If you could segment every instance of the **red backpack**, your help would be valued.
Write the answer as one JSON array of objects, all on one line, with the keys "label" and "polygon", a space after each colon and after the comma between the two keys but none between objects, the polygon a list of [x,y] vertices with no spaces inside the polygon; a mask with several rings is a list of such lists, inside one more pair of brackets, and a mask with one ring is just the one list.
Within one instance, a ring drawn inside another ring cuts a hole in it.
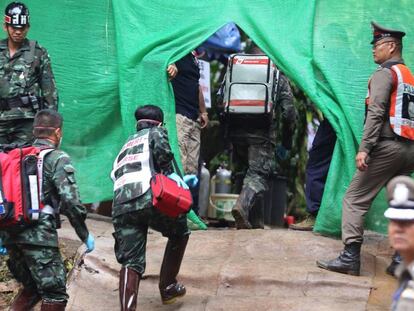
[{"label": "red backpack", "polygon": [[42,148],[31,146],[8,150],[6,149],[0,152],[0,228],[7,228],[15,226],[28,224],[37,220],[44,205],[41,199],[42,189],[43,161],[45,155],[53,150],[52,148]]}]

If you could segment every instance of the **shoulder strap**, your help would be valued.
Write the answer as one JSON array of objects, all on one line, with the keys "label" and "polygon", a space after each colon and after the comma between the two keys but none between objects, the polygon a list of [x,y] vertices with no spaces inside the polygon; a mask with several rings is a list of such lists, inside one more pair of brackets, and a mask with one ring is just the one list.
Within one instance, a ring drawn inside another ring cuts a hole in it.
[{"label": "shoulder strap", "polygon": [[[149,160],[150,166],[151,176],[154,176],[156,173],[154,168],[153,155],[151,148],[150,150],[150,155]],[[176,161],[174,154],[173,153],[173,158],[172,160],[173,164],[173,168],[176,173],[182,178],[182,174]]]},{"label": "shoulder strap", "polygon": [[176,172],[181,178],[183,178],[182,174],[177,163],[175,158],[173,154],[173,158],[172,162],[173,160],[173,165]]},{"label": "shoulder strap", "polygon": [[[29,46],[30,48],[28,52],[25,52],[24,57],[27,62],[30,63],[31,70],[32,72],[36,72],[35,68],[35,63],[38,63],[34,61],[35,57],[36,47],[37,41],[31,40],[29,40]],[[28,85],[26,82],[25,91],[24,93],[27,93],[28,89],[30,89],[31,85]]]},{"label": "shoulder strap", "polygon": [[38,173],[39,187],[39,191],[41,198],[42,203],[44,201],[43,190],[42,192],[43,180],[43,171],[44,157],[49,153],[55,150],[54,148],[44,148],[43,150],[42,148],[38,156],[37,167]]},{"label": "shoulder strap", "polygon": [[[154,166],[153,153],[151,147],[149,150],[150,153],[149,162],[151,174],[151,176],[154,176],[156,174]],[[173,164],[173,168],[176,173],[182,178],[182,174],[176,161],[174,154],[173,153],[173,158],[172,160]]]},{"label": "shoulder strap", "polygon": [[24,58],[27,62],[32,64],[34,60],[35,56],[35,53],[37,41],[31,40],[29,40],[29,50],[24,52]]}]

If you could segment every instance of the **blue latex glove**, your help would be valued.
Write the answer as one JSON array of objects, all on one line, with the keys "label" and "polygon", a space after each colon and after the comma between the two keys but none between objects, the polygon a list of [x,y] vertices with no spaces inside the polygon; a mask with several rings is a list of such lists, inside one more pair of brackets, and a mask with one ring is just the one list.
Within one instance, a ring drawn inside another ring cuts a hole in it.
[{"label": "blue latex glove", "polygon": [[174,172],[170,174],[167,177],[173,180],[177,183],[177,185],[185,189],[189,189],[189,187],[188,186],[180,176]]},{"label": "blue latex glove", "polygon": [[9,254],[7,253],[7,249],[4,247],[3,246],[1,238],[0,241],[0,255],[5,255]]},{"label": "blue latex glove", "polygon": [[286,160],[288,157],[289,151],[282,145],[277,145],[276,148],[276,156],[281,160]]},{"label": "blue latex glove", "polygon": [[196,175],[192,174],[186,174],[188,175],[184,175],[183,178],[184,181],[189,187],[194,188],[198,183],[198,179]]},{"label": "blue latex glove", "polygon": [[94,237],[90,234],[89,234],[86,241],[85,240],[85,244],[87,248],[86,253],[89,253],[93,251],[95,247],[95,242]]}]

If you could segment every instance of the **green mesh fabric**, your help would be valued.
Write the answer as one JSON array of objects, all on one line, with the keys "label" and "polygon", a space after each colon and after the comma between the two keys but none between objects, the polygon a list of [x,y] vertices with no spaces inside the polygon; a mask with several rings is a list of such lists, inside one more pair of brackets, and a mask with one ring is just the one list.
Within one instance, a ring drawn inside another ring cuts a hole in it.
[{"label": "green mesh fabric", "polygon": [[[173,93],[165,71],[166,66],[191,51],[227,22],[234,21],[281,67],[288,77],[304,90],[328,118],[337,132],[338,139],[316,228],[319,232],[336,235],[340,233],[342,198],[355,170],[354,159],[362,132],[367,80],[376,67],[372,59],[370,43],[371,37],[370,21],[374,20],[384,25],[406,31],[404,53],[406,62],[410,67],[414,59],[411,42],[414,34],[414,24],[410,22],[414,10],[410,0],[385,0],[380,3],[370,0],[347,1],[283,0],[224,0],[195,1],[173,0],[116,0],[58,0],[26,0],[31,12],[31,29],[28,37],[37,40],[50,52],[60,94],[60,109],[65,119],[63,149],[70,153],[74,160],[82,197],[86,203],[109,199],[112,195],[112,183],[109,178],[112,162],[127,135],[133,132],[135,127],[133,113],[137,105],[150,103],[158,105],[164,110],[172,144],[177,156],[177,150]],[[382,215],[385,207],[384,198],[381,194],[367,216],[367,228],[384,232],[386,222]],[[9,2],[1,0],[2,8]]]}]

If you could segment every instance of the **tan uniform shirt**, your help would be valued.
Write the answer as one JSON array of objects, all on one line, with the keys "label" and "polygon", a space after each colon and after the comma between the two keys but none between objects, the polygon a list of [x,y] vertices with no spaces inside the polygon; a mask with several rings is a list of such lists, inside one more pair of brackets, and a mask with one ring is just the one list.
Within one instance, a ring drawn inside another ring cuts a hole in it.
[{"label": "tan uniform shirt", "polygon": [[364,125],[363,136],[359,148],[359,152],[365,152],[369,153],[377,143],[380,137],[394,137],[395,135],[390,125],[389,118],[390,97],[393,86],[393,80],[391,70],[383,67],[390,62],[397,62],[404,63],[403,59],[399,58],[391,58],[378,67],[370,79],[370,95],[365,124]]}]

